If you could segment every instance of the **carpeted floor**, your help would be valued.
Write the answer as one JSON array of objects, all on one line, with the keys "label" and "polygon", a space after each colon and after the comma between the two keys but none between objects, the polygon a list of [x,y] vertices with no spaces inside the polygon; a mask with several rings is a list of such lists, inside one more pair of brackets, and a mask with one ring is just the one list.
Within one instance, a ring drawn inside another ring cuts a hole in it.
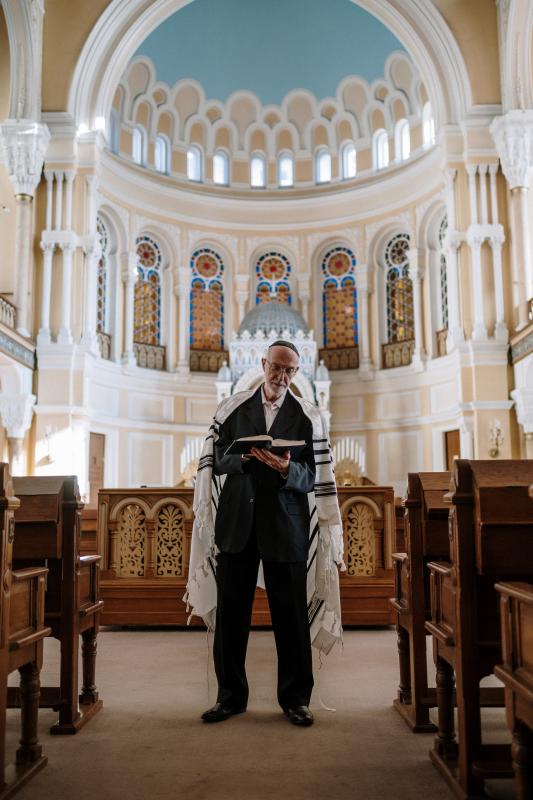
[{"label": "carpeted floor", "polygon": [[[452,794],[428,759],[432,735],[413,735],[391,707],[397,684],[396,632],[391,629],[346,631],[343,649],[337,648],[316,671],[316,684],[312,705],[316,722],[312,728],[300,729],[290,725],[275,703],[275,659],[273,639],[270,631],[252,632],[247,666],[251,691],[248,713],[216,725],[200,723],[200,713],[215,701],[215,681],[211,670],[208,698],[206,633],[196,631],[104,630],[99,635],[97,682],[105,708],[74,737],[52,737],[47,732],[57,715],[45,708],[40,713],[41,739],[50,764],[17,795],[22,800],[245,800],[349,800],[452,800]],[[55,641],[47,641],[42,684],[54,685],[60,651]],[[508,741],[502,710],[491,710],[487,722],[491,740]],[[16,746],[18,720],[16,711],[9,711],[8,761]],[[492,797],[508,800],[514,796],[509,781],[494,784]],[[320,708],[319,695],[325,704],[337,708],[336,714]]]}]

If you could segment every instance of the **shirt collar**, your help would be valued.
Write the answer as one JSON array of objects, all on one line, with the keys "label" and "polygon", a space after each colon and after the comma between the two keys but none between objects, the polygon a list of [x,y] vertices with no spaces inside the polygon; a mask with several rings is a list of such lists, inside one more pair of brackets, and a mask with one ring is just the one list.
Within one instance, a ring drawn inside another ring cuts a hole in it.
[{"label": "shirt collar", "polygon": [[268,401],[265,395],[264,390],[264,384],[262,384],[261,388],[262,404],[270,406],[273,409],[279,409],[283,403],[286,396],[287,389],[285,389],[281,396],[272,402]]}]

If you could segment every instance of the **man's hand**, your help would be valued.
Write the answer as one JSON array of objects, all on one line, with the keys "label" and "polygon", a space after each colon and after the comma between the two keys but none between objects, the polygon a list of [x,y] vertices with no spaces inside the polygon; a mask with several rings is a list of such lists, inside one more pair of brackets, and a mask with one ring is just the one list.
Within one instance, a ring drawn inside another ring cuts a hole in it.
[{"label": "man's hand", "polygon": [[283,477],[287,477],[290,459],[290,450],[285,451],[281,457],[272,453],[267,449],[259,448],[251,448],[250,454],[270,467],[278,471]]}]

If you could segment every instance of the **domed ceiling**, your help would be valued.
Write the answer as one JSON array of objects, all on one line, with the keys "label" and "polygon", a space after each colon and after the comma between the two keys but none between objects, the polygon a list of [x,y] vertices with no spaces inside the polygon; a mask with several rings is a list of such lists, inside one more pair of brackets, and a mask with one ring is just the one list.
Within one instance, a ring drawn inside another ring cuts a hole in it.
[{"label": "domed ceiling", "polygon": [[236,90],[249,90],[256,94],[263,104],[280,104],[287,93],[294,89],[308,89],[317,99],[334,96],[340,81],[348,75],[358,75],[370,83],[383,76],[385,61],[392,51],[405,50],[398,39],[378,20],[349,0],[194,0],[166,20],[150,34],[134,55],[148,57],[155,66],[157,79],[171,86],[181,79],[194,79],[202,85],[206,96],[224,102]]}]

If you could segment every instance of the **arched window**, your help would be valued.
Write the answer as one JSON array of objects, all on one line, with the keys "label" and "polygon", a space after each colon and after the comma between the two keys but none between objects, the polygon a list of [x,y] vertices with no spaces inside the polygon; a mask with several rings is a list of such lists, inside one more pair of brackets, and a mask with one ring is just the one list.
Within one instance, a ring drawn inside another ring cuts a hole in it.
[{"label": "arched window", "polygon": [[316,152],[315,161],[315,169],[316,183],[318,184],[331,182],[331,155],[326,148],[321,148]]},{"label": "arched window", "polygon": [[224,319],[223,274],[224,267],[220,254],[209,248],[205,247],[195,250],[190,258],[191,278],[190,307],[190,350],[205,350],[213,352],[223,351]]},{"label": "arched window", "polygon": [[389,165],[389,145],[387,132],[383,129],[379,129],[374,133],[373,146],[373,158],[374,168],[378,170],[385,168]]},{"label": "arched window", "polygon": [[292,154],[288,152],[283,152],[279,155],[278,162],[278,185],[281,187],[292,187],[294,184],[294,162]]},{"label": "arched window", "polygon": [[187,153],[187,178],[191,181],[202,182],[202,154],[200,148],[194,145],[188,148]]},{"label": "arched window", "polygon": [[144,166],[146,162],[146,135],[144,129],[137,125],[132,132],[132,159],[136,164]]},{"label": "arched window", "polygon": [[165,136],[160,134],[155,137],[154,156],[154,162],[155,168],[158,172],[166,174],[169,170],[169,143]]},{"label": "arched window", "polygon": [[356,150],[355,145],[351,142],[347,142],[343,147],[341,153],[341,167],[342,177],[344,180],[356,177]]},{"label": "arched window", "polygon": [[96,324],[97,332],[106,333],[107,323],[107,293],[108,271],[108,261],[109,235],[107,228],[102,218],[98,215],[97,218],[97,235],[100,247],[100,256],[97,267],[97,315]]},{"label": "arched window", "polygon": [[213,161],[213,182],[218,185],[229,185],[229,156],[224,150],[218,150],[214,152]]},{"label": "arched window", "polygon": [[432,111],[431,103],[427,101],[423,108],[422,119],[422,135],[424,148],[427,148],[431,146],[435,143],[435,124]]},{"label": "arched window", "polygon": [[438,239],[439,243],[440,259],[439,265],[440,281],[440,329],[448,329],[448,300],[447,277],[446,246],[446,237],[448,225],[447,214],[442,219],[439,229]]},{"label": "arched window", "polygon": [[351,348],[357,346],[358,340],[357,317],[357,296],[354,269],[356,265],[356,260],[352,251],[346,247],[338,246],[328,250],[324,256],[321,266],[323,278],[322,303],[323,307],[323,333],[324,347],[328,349]]},{"label": "arched window", "polygon": [[408,253],[410,246],[409,234],[401,233],[393,237],[388,243],[385,250],[387,321],[387,343],[394,343],[414,340],[413,286],[409,273],[409,266]]},{"label": "arched window", "polygon": [[118,114],[115,109],[111,109],[109,120],[109,149],[115,154],[119,154],[120,136],[120,124]]},{"label": "arched window", "polygon": [[291,305],[292,301],[290,289],[290,284],[291,266],[289,261],[283,254],[276,252],[269,252],[264,254],[257,260],[255,269],[257,278],[256,304],[264,303],[273,300]]},{"label": "arched window", "polygon": [[134,342],[144,344],[159,345],[161,332],[161,269],[162,257],[161,250],[157,242],[151,236],[143,235],[136,239],[136,247],[138,279],[135,284],[134,295]]},{"label": "arched window", "polygon": [[396,123],[395,134],[395,147],[396,161],[398,162],[403,161],[409,158],[411,149],[410,140],[410,132],[408,120],[404,118]]},{"label": "arched window", "polygon": [[266,188],[266,162],[265,158],[262,154],[256,153],[252,155],[250,163],[250,183],[253,188]]}]

